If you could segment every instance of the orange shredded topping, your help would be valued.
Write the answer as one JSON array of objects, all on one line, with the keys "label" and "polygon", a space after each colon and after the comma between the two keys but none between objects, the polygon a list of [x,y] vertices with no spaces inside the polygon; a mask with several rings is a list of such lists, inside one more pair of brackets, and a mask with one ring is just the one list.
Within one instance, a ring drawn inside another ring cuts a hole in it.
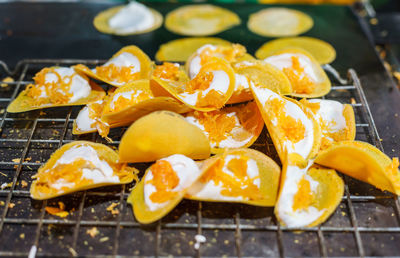
[{"label": "orange shredded topping", "polygon": [[54,207],[46,206],[45,208],[46,212],[52,215],[58,216],[63,218],[69,215],[70,214],[66,211],[65,210],[65,204],[62,202],[58,202],[58,206],[60,207]]},{"label": "orange shredded topping", "polygon": [[223,107],[226,100],[225,96],[217,91],[213,89],[212,88],[203,98],[202,94],[203,96],[202,92],[200,92],[198,97],[197,106],[202,107],[212,107],[221,108]]},{"label": "orange shredded topping", "polygon": [[300,64],[299,58],[295,56],[291,56],[292,63],[292,67],[288,68],[284,68],[283,71],[286,75],[291,83],[294,93],[303,94],[309,94],[313,92],[316,86],[314,82],[310,79],[304,71],[304,69]]},{"label": "orange shredded topping", "polygon": [[249,132],[254,135],[255,134],[259,124],[259,120],[261,119],[261,114],[255,102],[249,102],[248,104],[236,112],[238,116],[240,124],[242,125],[247,132]]},{"label": "orange shredded topping", "polygon": [[293,210],[295,211],[299,210],[306,209],[311,206],[313,202],[315,197],[311,190],[310,182],[303,177],[299,182],[297,186],[298,186],[298,190],[294,197],[293,206]]},{"label": "orange shredded topping", "polygon": [[143,91],[139,93],[136,97],[134,97],[137,93],[137,91],[133,91],[131,94],[129,99],[124,97],[125,96],[121,95],[116,99],[117,100],[113,99],[114,107],[109,109],[108,112],[117,112],[126,109],[126,108],[138,103],[142,102],[141,101],[149,99],[151,96],[147,93]]},{"label": "orange shredded topping", "polygon": [[106,123],[101,120],[101,118],[105,104],[105,101],[101,101],[100,103],[96,102],[91,103],[87,104],[87,105],[89,112],[89,118],[95,121],[91,123],[91,128],[96,128],[100,135],[104,138],[109,139],[107,136],[109,132],[110,128],[110,126]]},{"label": "orange shredded topping", "polygon": [[149,168],[153,175],[153,179],[146,182],[151,184],[155,186],[156,190],[155,192],[151,194],[149,198],[152,202],[159,203],[163,203],[170,200],[176,196],[177,192],[172,191],[179,183],[179,178],[169,162],[165,160],[159,160]]},{"label": "orange shredded topping", "polygon": [[140,79],[140,72],[137,72],[133,73],[132,70],[135,66],[123,66],[119,67],[113,64],[110,64],[106,66],[100,66],[96,67],[96,74],[104,80],[112,82],[125,83]]},{"label": "orange shredded topping", "polygon": [[195,78],[192,79],[189,83],[186,88],[186,91],[190,94],[196,93],[194,92],[198,90],[199,90],[203,91],[209,88],[210,85],[214,77],[214,74],[211,72],[201,72],[197,74]]},{"label": "orange shredded topping", "polygon": [[296,143],[303,139],[304,139],[306,130],[304,125],[300,119],[296,119],[286,114],[284,110],[285,104],[283,99],[273,98],[269,100],[265,104],[272,113],[278,120],[278,128],[289,141],[293,143]]},{"label": "orange shredded topping", "polygon": [[205,131],[209,134],[209,138],[211,142],[214,142],[218,143],[223,140],[227,138],[232,130],[236,125],[236,120],[234,116],[227,116],[226,112],[221,111],[201,112],[196,111],[192,113],[196,119],[204,126]]},{"label": "orange shredded topping", "polygon": [[313,103],[308,101],[305,99],[301,99],[300,102],[308,108],[315,114],[317,114],[320,109],[320,103],[318,102],[313,102]]},{"label": "orange shredded topping", "polygon": [[229,62],[233,62],[237,61],[237,58],[243,56],[246,52],[246,51],[245,47],[239,44],[232,44],[232,46],[217,46],[216,49],[206,48],[200,53],[200,57],[201,61],[200,64],[203,65],[207,62],[213,57],[216,57],[224,59]]},{"label": "orange shredded topping", "polygon": [[232,197],[243,197],[244,199],[255,200],[262,198],[259,188],[252,182],[259,177],[249,178],[247,174],[247,168],[248,170],[247,161],[250,159],[246,157],[241,157],[239,158],[233,158],[228,162],[227,167],[233,174],[233,175],[227,173],[223,171],[224,166],[225,162],[223,158],[218,159],[213,166],[209,168],[201,178],[200,181],[206,183],[210,181],[214,181],[215,185],[220,185],[222,188],[221,195]]},{"label": "orange shredded topping", "polygon": [[[62,78],[60,74],[57,73],[54,67],[50,68],[45,68],[36,74],[34,78],[35,84],[29,84],[25,91],[27,96],[34,100],[35,105],[40,105],[52,103],[55,104],[63,104],[68,103],[71,98],[74,95],[69,92],[73,77],[77,75],[76,72],[70,76],[66,76]],[[46,82],[45,78],[48,73],[56,74],[57,80],[52,82]],[[46,97],[41,97],[44,90]]]},{"label": "orange shredded topping", "polygon": [[168,62],[164,62],[163,65],[157,65],[153,72],[153,76],[163,79],[168,80],[178,81],[179,79],[179,66],[176,66],[175,64]]}]

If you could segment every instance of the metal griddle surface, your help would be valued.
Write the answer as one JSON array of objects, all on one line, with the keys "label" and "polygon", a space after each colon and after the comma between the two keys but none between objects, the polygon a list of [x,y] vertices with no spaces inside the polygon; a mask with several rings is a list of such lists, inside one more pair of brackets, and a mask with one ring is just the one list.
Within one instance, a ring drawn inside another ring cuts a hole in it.
[{"label": "metal griddle surface", "polygon": [[[0,190],[0,201],[15,203],[15,208],[6,208],[0,205],[0,256],[26,256],[33,244],[38,244],[38,255],[56,256],[89,255],[153,256],[158,255],[193,256],[280,256],[400,256],[400,209],[398,199],[359,181],[344,177],[347,187],[343,201],[330,219],[319,228],[296,231],[280,228],[274,217],[272,208],[260,208],[234,204],[201,203],[184,201],[162,221],[149,226],[142,226],[134,220],[130,207],[125,201],[129,187],[109,187],[75,194],[46,202],[38,202],[30,199],[26,189],[20,185],[22,180],[30,182],[37,169],[59,145],[78,139],[83,139],[105,142],[95,134],[78,137],[71,135],[72,120],[76,117],[79,107],[50,109],[19,114],[1,114],[0,150],[2,154],[0,158],[0,182],[16,182],[12,192],[8,189]],[[91,24],[93,17],[111,4],[79,3],[2,3],[0,7],[0,59],[12,67],[20,60],[30,58],[51,58],[106,59],[123,46],[135,43],[153,58],[160,44],[179,37],[162,28],[154,32],[138,36],[118,37],[98,33]],[[393,86],[372,46],[364,35],[352,10],[348,7],[328,6],[290,6],[312,15],[315,22],[314,28],[305,35],[321,38],[331,43],[339,54],[333,65],[344,77],[351,66],[358,72],[380,135],[383,141],[379,141],[369,118],[364,97],[352,81],[350,87],[336,88],[326,97],[348,103],[354,98],[357,121],[357,138],[385,148],[387,155],[398,155],[400,147],[399,141],[400,123],[394,113],[400,113],[398,90]],[[255,4],[224,5],[240,15],[243,24],[216,36],[246,45],[251,54],[268,39],[248,32],[245,25],[249,14],[265,7]],[[23,63],[15,78],[22,82],[32,80],[32,76],[45,65],[64,64],[61,60],[50,64],[27,62]],[[46,214],[43,208],[47,205],[56,206],[57,201],[66,202],[67,210],[76,209],[65,220]],[[0,108],[5,108],[13,96],[24,88],[23,82],[0,88]],[[272,144],[264,144],[268,138],[265,132],[253,147],[274,154]],[[198,253],[193,248],[194,235],[199,233],[207,236],[207,242]],[[148,5],[165,14],[180,5],[169,3],[154,3]],[[117,208],[121,213],[113,215],[105,209],[109,204],[120,202]],[[101,232],[93,239],[85,232],[95,226]],[[113,129],[110,136],[118,140],[125,129]],[[143,172],[148,164],[136,166]],[[13,163],[13,158],[22,158],[21,162]],[[0,69],[0,78],[7,75]]]}]

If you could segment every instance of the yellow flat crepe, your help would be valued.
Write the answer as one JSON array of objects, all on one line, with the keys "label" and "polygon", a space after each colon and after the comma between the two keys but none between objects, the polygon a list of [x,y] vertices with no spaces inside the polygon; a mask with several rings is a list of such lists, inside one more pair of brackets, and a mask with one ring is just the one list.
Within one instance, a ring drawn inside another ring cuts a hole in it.
[{"label": "yellow flat crepe", "polygon": [[189,123],[181,116],[175,113],[168,111],[158,111],[152,113],[137,120],[131,125],[122,137],[119,149],[120,160],[124,162],[149,162],[175,154],[182,154],[194,159],[204,159],[210,157],[210,145],[209,141],[203,132],[197,127]]},{"label": "yellow flat crepe", "polygon": [[84,141],[76,141],[65,145],[53,153],[51,157],[38,171],[31,186],[30,192],[33,199],[41,200],[48,199],[78,191],[109,185],[122,184],[130,183],[135,179],[138,172],[135,168],[126,166],[124,163],[119,163],[118,158],[118,154],[110,148],[102,144]]},{"label": "yellow flat crepe", "polygon": [[304,50],[300,49],[285,49],[277,52],[272,56],[266,58],[263,61],[268,63],[283,71],[290,81],[292,88],[292,93],[289,95],[296,97],[311,98],[320,97],[328,94],[331,88],[331,83],[325,72],[311,54]]},{"label": "yellow flat crepe", "polygon": [[186,120],[202,129],[210,141],[212,149],[212,153],[217,153],[222,152],[227,148],[244,148],[248,147],[255,142],[261,133],[264,126],[264,123],[260,112],[255,102],[249,102],[249,103],[236,106],[228,107],[216,111],[206,112],[196,111],[185,114]]},{"label": "yellow flat crepe", "polygon": [[[75,73],[71,76],[61,76],[54,70],[59,69],[68,69],[61,67],[51,67],[42,69],[34,78],[35,84],[28,85],[10,104],[7,108],[7,112],[13,113],[24,112],[44,108],[67,106],[83,105],[100,100],[105,96],[104,90],[96,84],[88,79],[85,75]],[[69,97],[67,95],[75,76],[80,78],[77,83],[84,83],[90,86],[91,89],[89,95],[71,102]],[[62,78],[61,82],[59,79],[52,83],[45,82],[45,79],[48,74],[56,74],[57,78]],[[42,93],[47,91],[46,97],[41,97]],[[47,89],[41,93],[37,91],[43,89]]]},{"label": "yellow flat crepe", "polygon": [[167,14],[165,21],[165,25],[167,29],[177,34],[193,36],[204,36],[216,34],[226,30],[236,25],[240,24],[240,19],[238,15],[226,9],[216,6],[208,4],[202,4],[200,5],[187,5],[179,8]]},{"label": "yellow flat crepe", "polygon": [[[118,87],[131,83],[136,80],[145,79],[149,79],[152,69],[152,62],[148,56],[139,48],[137,46],[131,45],[122,48],[116,53],[102,66],[98,66],[92,70],[85,65],[79,64],[73,67],[76,70],[85,74],[90,77],[109,84],[113,86]],[[126,64],[132,62],[133,63],[127,66]]]},{"label": "yellow flat crepe", "polygon": [[330,147],[320,152],[314,162],[323,165],[327,167],[336,169],[338,171],[362,181],[373,185],[379,189],[389,191],[400,196],[400,172],[398,168],[399,164],[398,158],[391,159],[375,147],[367,143],[358,141],[343,141],[334,144]]},{"label": "yellow flat crepe", "polygon": [[250,31],[259,35],[269,37],[280,37],[295,36],[303,33],[307,31],[313,27],[313,19],[308,15],[302,12],[296,10],[284,8],[267,8],[261,10],[256,13],[250,15],[247,25]]},{"label": "yellow flat crepe", "polygon": [[227,46],[231,44],[230,42],[220,38],[210,37],[193,37],[191,38],[185,38],[173,40],[161,45],[155,56],[157,61],[168,61],[183,62],[187,61],[190,56],[199,48],[207,44],[218,45],[222,45]]},{"label": "yellow flat crepe", "polygon": [[279,51],[287,49],[299,48],[305,50],[311,54],[321,65],[328,64],[334,61],[336,57],[336,52],[334,48],[328,43],[319,39],[310,37],[289,37],[287,38],[281,38],[269,41],[261,46],[256,52],[255,55],[258,59],[264,59],[274,54]]},{"label": "yellow flat crepe", "polygon": [[251,61],[236,62],[233,66],[236,73],[247,77],[254,84],[258,86],[263,88],[267,88],[277,93],[285,95],[287,94],[291,94],[292,90],[292,87],[289,80],[282,71],[269,64],[256,60]]},{"label": "yellow flat crepe", "polygon": [[326,221],[340,203],[344,192],[344,182],[337,174],[335,170],[323,168],[312,164],[312,160],[306,167],[299,167],[296,160],[292,160],[293,155],[289,155],[288,160],[284,162],[282,173],[280,190],[278,200],[275,206],[275,214],[281,225],[289,227],[311,227],[316,226]]},{"label": "yellow flat crepe", "polygon": [[204,172],[203,176],[190,187],[185,198],[193,200],[220,202],[237,202],[251,205],[262,206],[274,206],[277,198],[280,174],[280,168],[274,161],[264,154],[255,150],[249,149],[232,149],[206,160],[202,168]]},{"label": "yellow flat crepe", "polygon": [[122,32],[114,29],[109,26],[109,20],[123,8],[126,6],[122,5],[120,6],[113,7],[101,12],[94,18],[93,23],[94,27],[99,31],[103,33],[110,34],[118,35],[122,36],[133,35],[141,34],[156,30],[157,29],[162,25],[163,21],[163,16],[157,11],[153,9],[149,8],[149,9],[153,15],[154,19],[154,23],[151,27],[144,30],[140,30],[133,32]]}]

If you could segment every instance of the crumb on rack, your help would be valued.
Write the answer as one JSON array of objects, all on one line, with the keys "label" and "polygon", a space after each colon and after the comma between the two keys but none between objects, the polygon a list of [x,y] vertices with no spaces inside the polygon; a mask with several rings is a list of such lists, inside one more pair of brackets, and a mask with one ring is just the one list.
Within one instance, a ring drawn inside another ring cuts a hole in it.
[{"label": "crumb on rack", "polygon": [[113,203],[109,205],[106,209],[106,210],[111,212],[112,215],[116,215],[120,213],[119,212],[116,208],[115,210],[114,208],[119,205],[119,201],[118,203]]},{"label": "crumb on rack", "polygon": [[28,185],[27,181],[23,180],[21,182],[21,186],[22,188],[26,188]]},{"label": "crumb on rack", "polygon": [[65,211],[65,204],[62,202],[58,202],[58,206],[60,207],[48,207],[50,206],[45,207],[46,212],[52,215],[54,215],[63,218],[67,217],[69,215],[68,211]]},{"label": "crumb on rack", "polygon": [[87,230],[86,233],[87,234],[91,236],[93,238],[94,238],[100,233],[98,229],[96,228],[98,227],[94,227],[92,228]]},{"label": "crumb on rack", "polygon": [[102,237],[100,240],[100,242],[105,242],[109,240],[109,237]]},{"label": "crumb on rack", "polygon": [[1,190],[4,190],[6,188],[11,188],[12,184],[12,182],[8,182],[10,183],[4,183],[0,186]]},{"label": "crumb on rack", "polygon": [[194,247],[197,251],[199,249],[201,244],[206,242],[206,237],[203,235],[197,234],[196,236],[195,234],[195,238],[196,244],[195,242]]},{"label": "crumb on rack", "polygon": [[0,87],[4,87],[3,88],[8,86],[9,85],[8,83],[14,82],[14,79],[10,77],[6,77],[1,81],[5,83],[2,83],[1,82]]},{"label": "crumb on rack", "polygon": [[12,209],[13,208],[14,208],[16,204],[14,203],[9,203],[8,208]]},{"label": "crumb on rack", "polygon": [[16,158],[11,160],[15,163],[20,163],[21,159],[20,158]]}]

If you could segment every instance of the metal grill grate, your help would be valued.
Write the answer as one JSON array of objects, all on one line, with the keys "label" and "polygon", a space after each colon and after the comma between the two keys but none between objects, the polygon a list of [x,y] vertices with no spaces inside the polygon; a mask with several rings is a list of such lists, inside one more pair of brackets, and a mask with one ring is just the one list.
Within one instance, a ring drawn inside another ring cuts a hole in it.
[{"label": "metal grill grate", "polygon": [[[74,140],[90,140],[118,147],[119,141],[109,144],[95,134],[90,134],[78,137],[72,135],[72,123],[81,107],[68,107],[35,111],[19,114],[11,114],[4,111],[8,105],[41,68],[51,65],[71,65],[77,63],[92,65],[104,62],[100,60],[26,60],[19,63],[12,75],[16,81],[0,88],[0,107],[1,111],[0,130],[0,184],[12,182],[10,186],[0,190],[0,256],[27,256],[30,251],[37,256],[70,256],[74,255],[107,256],[213,256],[285,257],[290,256],[400,256],[400,204],[398,198],[343,175],[346,185],[343,200],[331,218],[320,227],[290,229],[279,226],[273,214],[273,208],[254,207],[237,204],[225,204],[184,201],[161,221],[149,226],[144,226],[135,221],[130,206],[125,202],[132,185],[107,187],[81,192],[47,201],[33,201],[29,196],[30,178],[58,147]],[[371,143],[383,150],[359,80],[354,70],[350,69],[348,73],[348,82],[334,75],[332,81],[339,83],[326,98],[352,104],[356,114],[357,139]],[[262,151],[278,161],[276,153],[266,130],[252,147]],[[47,214],[44,209],[47,205],[56,206],[58,201],[64,202],[71,215],[63,219]],[[194,250],[195,234],[203,234],[208,239],[198,250]],[[119,140],[126,128],[111,129],[110,137]],[[6,65],[0,61],[0,79],[11,73]],[[112,203],[118,203],[118,214],[113,215],[105,209]],[[93,238],[86,232],[95,226],[100,233]],[[134,165],[143,172],[149,164]],[[24,188],[22,181],[28,182],[28,186]]]}]

